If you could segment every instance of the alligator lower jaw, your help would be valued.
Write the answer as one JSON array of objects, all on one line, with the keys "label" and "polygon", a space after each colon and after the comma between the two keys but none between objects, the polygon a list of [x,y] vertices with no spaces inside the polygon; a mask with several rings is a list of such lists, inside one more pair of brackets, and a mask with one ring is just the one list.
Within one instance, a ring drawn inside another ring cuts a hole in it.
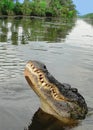
[{"label": "alligator lower jaw", "polygon": [[49,105],[45,100],[41,99],[40,100],[41,104],[41,108],[44,112],[49,114],[54,117],[58,120],[62,122],[64,126],[65,125],[71,126],[75,126],[80,122],[77,120],[75,120],[68,117],[62,117]]}]

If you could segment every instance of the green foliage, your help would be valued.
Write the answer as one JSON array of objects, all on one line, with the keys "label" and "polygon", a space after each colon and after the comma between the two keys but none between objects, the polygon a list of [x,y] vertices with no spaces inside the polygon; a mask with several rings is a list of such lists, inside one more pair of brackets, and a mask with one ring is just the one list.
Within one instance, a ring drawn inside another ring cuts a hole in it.
[{"label": "green foliage", "polygon": [[62,4],[61,6],[60,1],[56,0],[51,1],[53,0],[51,0],[50,4],[49,2],[49,7],[52,11],[52,15],[55,16],[60,16],[62,12],[61,13],[62,9]]},{"label": "green foliage", "polygon": [[18,0],[16,0],[16,2],[13,1],[15,0],[1,0],[0,3],[0,14],[7,15],[14,15],[12,14],[19,15],[26,15],[41,16],[47,16],[60,17],[71,18],[75,16],[76,16],[76,12],[75,7],[72,1],[73,0],[31,0],[33,1],[29,0],[24,0],[24,2],[23,3],[19,3]]},{"label": "green foliage", "polygon": [[46,8],[47,4],[46,1],[42,0],[40,1],[35,1],[31,2],[31,4],[32,10],[31,15],[40,16],[45,16]]},{"label": "green foliage", "polygon": [[12,0],[1,0],[0,3],[0,8],[1,14],[8,15],[12,15],[13,13],[14,4]]},{"label": "green foliage", "polygon": [[31,4],[29,0],[24,0],[24,3],[22,5],[22,9],[23,15],[30,15],[31,11]]},{"label": "green foliage", "polygon": [[22,11],[22,4],[17,1],[15,4],[13,9],[14,13],[14,14],[18,15],[22,15],[23,14]]},{"label": "green foliage", "polygon": [[88,18],[93,19],[93,13],[91,13],[81,16],[83,18]]}]

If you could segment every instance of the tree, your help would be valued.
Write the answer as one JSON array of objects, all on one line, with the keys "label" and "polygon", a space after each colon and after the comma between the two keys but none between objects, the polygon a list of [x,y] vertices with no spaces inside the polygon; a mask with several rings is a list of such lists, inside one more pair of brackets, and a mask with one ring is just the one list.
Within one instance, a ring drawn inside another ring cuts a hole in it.
[{"label": "tree", "polygon": [[15,3],[13,11],[14,11],[14,14],[19,15],[23,15],[22,10],[22,4],[17,1],[19,0],[16,0],[16,3]]},{"label": "tree", "polygon": [[30,15],[31,11],[31,4],[30,0],[24,0],[23,4],[22,5],[22,9],[23,15]]},{"label": "tree", "polygon": [[12,15],[13,13],[14,4],[12,0],[1,0],[0,3],[1,7],[0,5],[1,9],[1,13],[4,15]]},{"label": "tree", "polygon": [[19,0],[0,0],[0,13],[4,15],[13,15],[13,13],[17,15],[26,15],[41,16],[47,16],[62,17],[71,18],[77,15],[75,14],[77,13],[75,9],[75,5],[73,4],[72,0],[24,0],[24,2],[22,3],[19,2]]},{"label": "tree", "polygon": [[31,6],[32,12],[31,10],[31,15],[40,16],[45,16],[46,15],[46,11],[47,3],[45,0],[34,0],[31,2]]}]

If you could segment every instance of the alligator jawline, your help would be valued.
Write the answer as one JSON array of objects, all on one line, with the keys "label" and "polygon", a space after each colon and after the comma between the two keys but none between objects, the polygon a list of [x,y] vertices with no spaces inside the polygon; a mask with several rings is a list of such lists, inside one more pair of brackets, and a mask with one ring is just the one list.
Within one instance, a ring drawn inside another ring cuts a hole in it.
[{"label": "alligator jawline", "polygon": [[41,98],[40,99],[41,105],[41,109],[45,112],[51,115],[57,119],[60,119],[58,120],[63,121],[61,122],[65,125],[74,125],[78,124],[78,122],[80,121],[69,118],[65,117],[60,117],[60,115],[47,103],[46,100],[45,100]]}]

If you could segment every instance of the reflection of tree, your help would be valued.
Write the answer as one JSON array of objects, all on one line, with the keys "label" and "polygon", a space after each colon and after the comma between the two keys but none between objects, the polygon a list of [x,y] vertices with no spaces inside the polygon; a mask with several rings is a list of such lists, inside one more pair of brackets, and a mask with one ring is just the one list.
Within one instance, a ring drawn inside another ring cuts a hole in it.
[{"label": "reflection of tree", "polygon": [[69,20],[66,24],[66,22],[62,24],[63,21],[58,22],[60,21],[56,20],[56,21],[53,20],[49,21],[49,22],[43,19],[31,19],[30,23],[29,21],[25,22],[25,21],[23,22],[24,34],[27,35],[27,39],[30,41],[41,41],[56,42],[60,42],[61,40],[66,38],[66,35],[70,32],[68,31],[72,31],[71,30],[74,25],[74,22],[72,21],[70,22]]},{"label": "reflection of tree", "polygon": [[7,36],[3,34],[0,34],[0,42],[6,42],[7,38]]},{"label": "reflection of tree", "polygon": [[27,129],[24,130],[68,130],[66,129],[70,130],[70,127],[75,127],[76,125],[76,124],[69,126],[64,125],[64,124],[52,116],[44,112],[40,109],[34,114],[33,120],[32,118],[32,123],[29,125]]},{"label": "reflection of tree", "polygon": [[[0,33],[0,42],[4,42],[2,40],[5,36],[4,41],[7,42],[7,38],[6,38],[8,31],[9,30],[7,29],[11,30],[12,36],[11,34],[11,38],[10,40],[12,44],[16,45],[21,44],[25,44],[29,41],[42,41],[55,42],[59,42],[63,40],[65,40],[66,36],[71,30],[74,25],[74,22],[70,21],[64,22],[62,20],[58,20],[48,19],[50,20],[42,19],[34,18],[28,19],[25,18],[21,19],[13,19],[1,20],[0,24],[1,26],[1,32],[3,33]],[[7,28],[6,24],[11,23],[11,27],[10,28]],[[3,23],[5,23],[4,25],[3,27]]]},{"label": "reflection of tree", "polygon": [[12,27],[11,28],[12,34],[11,41],[13,45],[18,45],[18,28],[20,24],[20,21],[22,20],[11,19]]},{"label": "reflection of tree", "polygon": [[13,46],[14,45],[18,45],[18,36],[17,32],[12,32],[12,38],[11,38]]},{"label": "reflection of tree", "polygon": [[7,20],[0,20],[0,42],[6,42],[7,40],[7,35],[8,29],[6,27]]},{"label": "reflection of tree", "polygon": [[56,24],[52,25],[49,25],[51,26],[47,28],[47,33],[48,31],[47,36],[46,38],[45,36],[45,41],[56,42],[60,42],[62,39],[64,41],[69,32],[71,31],[73,24],[69,23],[71,24],[67,23],[63,23],[65,24],[55,25]]}]

